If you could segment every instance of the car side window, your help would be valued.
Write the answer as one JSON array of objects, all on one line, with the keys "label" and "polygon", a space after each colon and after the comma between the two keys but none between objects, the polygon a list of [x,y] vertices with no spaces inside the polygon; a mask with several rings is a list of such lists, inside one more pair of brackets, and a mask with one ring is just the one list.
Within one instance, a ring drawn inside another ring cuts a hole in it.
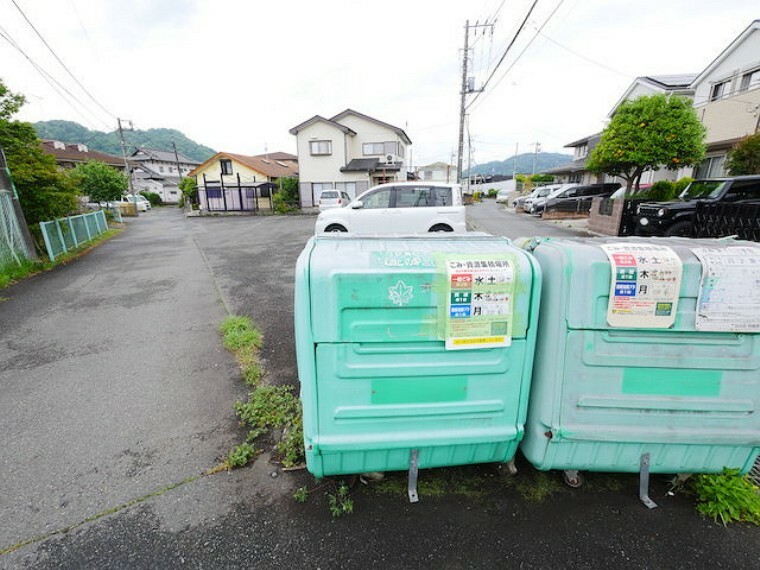
[{"label": "car side window", "polygon": [[426,186],[401,186],[395,188],[396,195],[395,208],[423,207],[429,207],[434,205],[433,188]]},{"label": "car side window", "polygon": [[747,182],[738,182],[733,184],[728,191],[725,197],[725,200],[730,201],[748,200],[753,199],[755,200],[760,199],[760,182],[756,181],[749,181]]},{"label": "car side window", "polygon": [[376,209],[389,208],[391,203],[391,196],[392,188],[385,188],[373,192],[362,198],[363,209]]},{"label": "car side window", "polygon": [[434,189],[434,197],[435,195],[434,204],[437,207],[446,206],[450,206],[453,204],[452,197],[452,188],[447,188],[439,187]]}]

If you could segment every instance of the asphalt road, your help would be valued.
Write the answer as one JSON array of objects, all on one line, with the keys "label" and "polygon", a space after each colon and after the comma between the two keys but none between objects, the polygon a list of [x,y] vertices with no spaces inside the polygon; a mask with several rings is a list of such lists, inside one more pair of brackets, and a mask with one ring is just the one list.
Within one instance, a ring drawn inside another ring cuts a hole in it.
[{"label": "asphalt road", "polygon": [[551,237],[570,237],[579,236],[578,232],[558,224],[546,221],[542,221],[538,218],[524,213],[516,214],[513,208],[498,204],[494,200],[484,199],[481,203],[477,203],[467,207],[468,227],[471,231],[483,231],[490,234],[504,236],[512,239],[524,237],[542,236]]},{"label": "asphalt road", "polygon": [[[297,383],[292,335],[292,301],[294,261],[313,229],[313,216],[183,219],[176,210],[161,209],[140,217],[122,235],[75,262],[0,292],[0,429],[3,455],[0,459],[0,550],[28,541],[13,552],[0,555],[0,567],[70,568],[375,567],[621,567],[756,567],[760,554],[760,528],[744,526],[723,527],[697,515],[689,496],[668,496],[666,479],[654,477],[653,497],[662,507],[651,512],[638,503],[636,478],[588,474],[587,485],[577,491],[563,487],[557,473],[543,476],[522,463],[517,478],[505,479],[491,466],[445,470],[450,492],[410,506],[403,492],[380,494],[374,486],[354,489],[355,514],[332,520],[323,487],[303,505],[290,498],[295,487],[316,485],[306,472],[283,473],[263,455],[251,466],[234,472],[202,477],[242,436],[231,406],[244,392],[234,360],[222,349],[216,328],[227,312],[251,315],[264,332],[266,368],[271,383]],[[481,229],[495,225],[511,235],[548,235],[545,224],[505,212],[487,203],[468,209],[472,224]],[[541,501],[539,490],[548,488],[554,495]],[[422,482],[433,475],[422,471]]]}]

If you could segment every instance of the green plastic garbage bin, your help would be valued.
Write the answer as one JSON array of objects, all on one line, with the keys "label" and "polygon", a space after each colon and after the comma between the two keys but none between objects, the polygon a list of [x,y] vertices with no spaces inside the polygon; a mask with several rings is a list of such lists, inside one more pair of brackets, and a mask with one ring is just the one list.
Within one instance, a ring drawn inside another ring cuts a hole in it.
[{"label": "green plastic garbage bin", "polygon": [[512,459],[523,434],[535,340],[541,274],[532,257],[503,238],[473,234],[359,238],[345,235],[312,237],[299,258],[296,270],[295,303],[295,331],[303,413],[307,468],[316,476],[410,469],[415,462],[419,468],[490,462],[503,462]]},{"label": "green plastic garbage bin", "polygon": [[563,469],[569,484],[581,484],[576,470],[628,472],[648,471],[667,473],[719,472],[724,466],[749,471],[760,450],[760,246],[749,242],[671,238],[604,238],[596,239],[536,239],[524,243],[541,266],[543,278],[539,331],[525,437],[520,448],[537,469]]}]

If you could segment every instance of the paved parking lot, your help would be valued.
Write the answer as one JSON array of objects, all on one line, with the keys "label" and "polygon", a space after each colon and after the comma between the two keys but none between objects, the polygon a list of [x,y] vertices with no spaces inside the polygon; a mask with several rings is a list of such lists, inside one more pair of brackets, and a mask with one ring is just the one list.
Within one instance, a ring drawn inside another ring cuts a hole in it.
[{"label": "paved parking lot", "polygon": [[[271,382],[296,384],[292,305],[294,262],[313,229],[313,216],[183,219],[175,209],[158,209],[133,222],[125,233],[76,262],[3,291],[0,306],[0,431],[3,435],[0,549],[26,542],[12,553],[0,555],[0,567],[128,568],[183,567],[505,567],[755,567],[760,556],[760,528],[744,526],[722,527],[697,515],[688,496],[667,496],[667,480],[655,477],[652,494],[662,507],[651,512],[638,503],[636,477],[588,476],[588,485],[576,491],[562,486],[558,474],[541,475],[522,463],[517,479],[505,479],[491,466],[445,470],[448,493],[409,505],[403,492],[383,495],[361,485],[354,491],[355,514],[331,519],[322,488],[303,506],[290,497],[296,487],[315,484],[305,472],[282,473],[262,455],[252,467],[200,478],[242,435],[231,406],[244,392],[234,361],[221,347],[216,328],[226,312],[250,315],[265,332],[264,357]],[[544,226],[516,227],[529,222],[485,203],[469,211],[475,225],[486,230],[496,223],[506,235],[547,234]]]}]

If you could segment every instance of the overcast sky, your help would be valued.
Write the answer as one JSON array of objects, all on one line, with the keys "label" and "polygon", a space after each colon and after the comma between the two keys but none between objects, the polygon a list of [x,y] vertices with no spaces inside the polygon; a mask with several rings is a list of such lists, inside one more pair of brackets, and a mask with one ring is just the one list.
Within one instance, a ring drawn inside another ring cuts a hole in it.
[{"label": "overcast sky", "polygon": [[[26,94],[29,102],[19,117],[25,120],[69,119],[99,130],[114,130],[116,116],[132,120],[136,128],[169,127],[179,129],[197,142],[222,150],[249,155],[280,150],[295,153],[295,140],[287,130],[316,114],[329,117],[349,107],[405,129],[412,140],[414,165],[449,159],[457,144],[461,58],[465,21],[496,21],[492,34],[473,31],[471,61],[477,88],[487,78],[530,7],[532,0],[385,0],[381,2],[280,0],[272,2],[187,0],[15,0],[51,47],[107,112],[96,106],[66,73],[9,0],[0,0],[0,31],[12,37],[36,64],[53,76],[87,107],[64,101],[25,58],[0,37],[0,76],[13,91]],[[606,114],[637,75],[701,72],[760,12],[758,0],[564,0],[539,0],[526,26],[470,112],[469,127],[476,163],[505,158],[539,140],[544,151],[566,152],[562,145],[603,128]],[[539,35],[537,30],[559,3],[559,8]]]}]

